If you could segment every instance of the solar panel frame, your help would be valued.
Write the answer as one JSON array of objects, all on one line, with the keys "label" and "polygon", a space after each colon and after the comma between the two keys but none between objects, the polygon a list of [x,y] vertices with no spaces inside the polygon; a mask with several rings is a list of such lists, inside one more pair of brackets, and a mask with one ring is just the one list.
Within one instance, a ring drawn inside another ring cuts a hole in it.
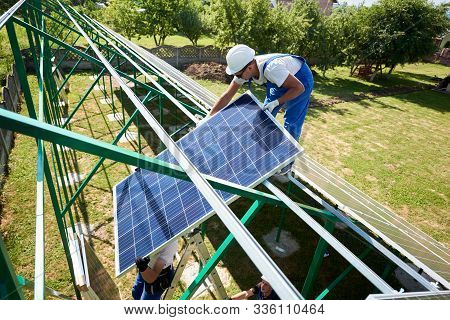
[{"label": "solar panel frame", "polygon": [[[450,265],[443,260],[442,262],[438,261],[415,254],[411,254],[405,247],[414,252],[437,256],[431,249],[424,246],[423,242],[417,241],[416,237],[420,237],[424,241],[428,242],[435,248],[448,256],[447,248],[429,236],[413,226],[400,217],[396,215],[346,181],[308,157],[306,154],[302,154],[296,161],[294,168],[295,172],[302,180],[306,182],[335,204],[337,204],[341,210],[360,222],[379,236],[387,243],[399,251],[418,267],[423,269],[428,275],[449,289],[449,284],[442,274],[450,274],[446,272],[442,272],[438,273],[426,264],[432,263],[437,267],[440,265],[450,271]],[[360,197],[360,205],[368,209],[367,213],[356,209],[349,203],[354,202],[356,197]],[[333,185],[333,192],[323,186],[325,182],[327,187],[337,181],[342,184],[343,189]],[[407,236],[419,244],[415,247],[408,246],[405,242]],[[314,176],[309,172],[305,172],[306,168],[316,172],[315,176],[322,181],[322,187],[318,182],[313,180]],[[386,217],[379,216],[381,220],[369,213],[370,211],[374,212],[379,209]],[[396,227],[394,223],[399,223],[404,226],[406,226],[415,237],[411,235],[404,229]],[[389,230],[400,231],[400,234],[394,234],[385,230],[389,228]],[[339,197],[340,193],[344,193],[344,197]],[[346,194],[343,187],[347,188]],[[396,237],[396,241],[390,239]],[[425,251],[419,248],[424,247]],[[360,216],[364,214],[364,218]]]},{"label": "solar panel frame", "polygon": [[444,290],[446,291],[428,292],[409,292],[394,294],[370,294],[365,300],[450,300],[450,290]]},{"label": "solar panel frame", "polygon": [[[299,144],[279,122],[267,111],[264,112],[267,116],[284,135],[298,150],[298,152],[293,156],[280,163],[279,165],[262,176],[259,179],[248,186],[249,188],[253,188],[274,174],[281,168],[293,161],[296,157],[305,150]],[[119,245],[118,240],[119,240],[117,212],[117,198],[116,187],[129,178],[130,175],[119,182],[113,189],[113,202],[115,243],[115,263],[116,277],[122,276],[134,267],[133,264],[121,271],[119,263]],[[189,226],[181,230],[169,239],[163,244],[155,248],[142,256],[155,255],[160,251],[169,243],[175,239],[187,233],[194,227],[202,223],[215,214],[215,211],[210,211],[193,224],[187,225]],[[230,102],[229,105],[233,104],[239,99],[245,95],[248,95],[261,109],[263,106],[260,101],[249,91],[246,92]],[[224,202],[229,205],[241,196],[233,195],[233,196]],[[228,184],[231,182],[223,180],[223,181]],[[184,137],[177,142],[178,144]],[[202,124],[199,128],[206,124]]]}]

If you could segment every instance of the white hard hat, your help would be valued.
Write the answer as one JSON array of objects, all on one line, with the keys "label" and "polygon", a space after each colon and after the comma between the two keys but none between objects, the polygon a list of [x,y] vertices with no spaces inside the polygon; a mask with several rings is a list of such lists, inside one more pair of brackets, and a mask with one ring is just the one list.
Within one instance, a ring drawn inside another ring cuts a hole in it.
[{"label": "white hard hat", "polygon": [[267,282],[268,283],[269,283],[267,279],[263,274],[261,277],[262,280]]},{"label": "white hard hat", "polygon": [[249,63],[254,59],[255,55],[255,50],[254,50],[246,45],[238,44],[230,49],[226,56],[227,65],[226,72],[229,75],[233,75],[241,70]]}]

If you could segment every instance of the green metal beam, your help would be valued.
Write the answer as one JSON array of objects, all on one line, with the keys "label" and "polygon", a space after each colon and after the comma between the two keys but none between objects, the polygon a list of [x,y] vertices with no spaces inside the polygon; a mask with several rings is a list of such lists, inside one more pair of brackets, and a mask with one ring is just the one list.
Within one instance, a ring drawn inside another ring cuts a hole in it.
[{"label": "green metal beam", "polygon": [[[350,265],[329,285],[328,285],[326,289],[321,293],[317,296],[315,300],[321,300],[333,289],[354,269],[354,265]],[[372,251],[373,247],[368,247],[357,257],[361,260],[362,260]]]},{"label": "green metal beam", "polygon": [[[101,67],[103,67],[103,63],[99,60],[80,50],[75,48],[68,44],[56,38],[49,34],[44,32],[29,24],[15,17],[13,17],[14,22],[23,27],[30,29],[34,32],[61,46],[78,55],[84,59]],[[116,69],[117,73],[122,77],[130,81],[134,82],[135,86],[140,86],[145,89],[153,91],[164,97],[163,93],[139,80],[133,77],[131,77],[126,73]],[[177,101],[182,105],[188,109],[191,112],[195,114],[206,115],[203,111],[197,109],[189,105],[182,101]]]},{"label": "green metal beam", "polygon": [[[205,280],[213,270],[220,261],[226,252],[230,247],[236,243],[234,236],[230,233],[217,250],[214,254],[207,262],[194,280],[189,286],[180,298],[180,300],[186,300],[190,299],[200,286]],[[246,226],[249,224],[264,205],[264,202],[259,201],[255,201],[245,214],[241,220],[242,223]]]},{"label": "green metal beam", "polygon": [[85,92],[82,97],[78,102],[67,118],[62,126],[62,128],[66,128],[67,126],[70,122],[72,118],[81,106],[94,88],[95,86],[104,74],[106,70],[104,67],[93,82]]},{"label": "green metal beam", "polygon": [[[34,10],[37,14],[41,14],[47,18],[60,25],[64,31],[66,29],[81,36],[81,33],[77,30],[73,28],[69,25],[55,18],[48,14],[44,11],[39,9],[32,5],[27,2],[28,7],[29,7]],[[93,38],[93,42],[98,45],[101,49],[106,49],[107,51],[114,52],[111,48],[104,44],[94,39]],[[63,17],[67,19],[67,17],[63,16]],[[55,12],[57,12],[56,9]]]},{"label": "green metal beam", "polygon": [[5,245],[3,241],[2,235],[0,234],[0,290],[0,300],[23,300],[24,296],[21,287],[18,283],[14,268],[11,262]]},{"label": "green metal beam", "polygon": [[[302,296],[304,296],[307,300],[312,290],[313,285],[317,278],[321,264],[322,264],[324,255],[328,247],[328,243],[322,238],[320,238],[317,245],[310,267],[302,290]],[[335,226],[335,223],[328,221],[326,221],[324,228],[330,233],[332,234]]]},{"label": "green metal beam", "polygon": [[[74,193],[69,201],[68,201],[63,209],[60,214],[63,216],[68,210],[71,206],[76,200],[79,195],[84,189],[91,179],[95,174],[98,169],[101,166],[105,159],[105,157],[101,157],[96,164],[83,181],[80,185],[79,187]],[[117,143],[132,123],[135,117],[136,117],[140,111],[136,110],[115,138],[112,143],[114,145],[118,144]]]},{"label": "green metal beam", "polygon": [[[57,127],[14,113],[4,109],[0,109],[0,127],[40,139],[48,141],[77,150],[113,160],[177,178],[190,181],[185,172],[178,166],[119,147]],[[254,200],[259,200],[269,204],[284,206],[286,205],[276,197],[272,195],[246,187],[236,185],[207,175],[207,179],[214,188],[242,196]],[[300,203],[299,206],[313,216],[317,216],[336,221],[336,217],[327,211],[311,207]]]},{"label": "green metal beam", "polygon": [[[17,70],[19,77],[19,81],[23,92],[29,115],[35,120],[37,117],[35,110],[30,88],[28,83],[26,71],[13,23],[10,19],[6,24],[6,27]],[[44,152],[44,171],[46,180],[55,214],[65,253],[75,292],[78,299],[82,299],[80,293],[76,286],[73,267],[67,240],[65,232],[64,223],[56,214],[60,211],[52,179],[46,154]],[[40,121],[34,120],[34,121],[38,122]]]}]

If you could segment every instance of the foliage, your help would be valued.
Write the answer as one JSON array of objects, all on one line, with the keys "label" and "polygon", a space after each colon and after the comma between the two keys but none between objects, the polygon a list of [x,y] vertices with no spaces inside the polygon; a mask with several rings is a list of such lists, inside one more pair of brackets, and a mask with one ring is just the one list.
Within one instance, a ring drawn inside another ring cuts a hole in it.
[{"label": "foliage", "polygon": [[124,35],[129,39],[137,34],[138,27],[138,23],[140,20],[140,15],[137,9],[136,2],[132,0],[111,0],[108,6],[104,11],[103,16],[103,20],[107,23],[116,31]]},{"label": "foliage", "polygon": [[138,34],[145,36],[153,36],[156,45],[164,44],[164,41],[167,37],[176,33],[176,29],[178,18],[178,16],[181,0],[140,0],[138,3],[139,7],[145,10],[141,17],[141,22],[138,28]]},{"label": "foliage", "polygon": [[243,23],[240,28],[240,41],[252,47],[259,53],[282,52],[289,49],[286,45],[290,43],[289,39],[296,38],[289,22],[288,15],[288,10],[283,6],[279,6],[272,8],[269,1],[259,0],[250,0],[245,2],[243,7],[246,14],[242,17]]},{"label": "foliage", "polygon": [[366,9],[359,9],[357,15],[357,36],[349,53],[354,60],[352,64],[356,65],[362,63],[369,65],[374,65],[381,73],[383,66],[391,69],[389,73],[399,64],[414,63],[434,53],[436,49],[434,38],[449,28],[449,20],[445,13],[444,6],[436,6],[425,0],[380,0],[380,2]]},{"label": "foliage", "polygon": [[240,43],[241,29],[244,19],[245,12],[244,11],[244,4],[242,0],[231,0],[227,1],[219,0],[211,0],[210,7],[210,13],[213,21],[215,41],[216,45],[223,48],[231,44]]},{"label": "foliage", "polygon": [[188,38],[194,46],[197,46],[198,41],[201,36],[204,32],[203,28],[202,13],[202,4],[200,0],[193,1],[187,0],[183,0],[178,15],[177,31]]},{"label": "foliage", "polygon": [[291,22],[291,26],[295,31],[296,37],[292,39],[292,50],[308,59],[312,58],[319,52],[319,42],[322,35],[323,24],[321,12],[317,1],[313,0],[295,0],[290,11],[289,16]]},{"label": "foliage", "polygon": [[342,6],[335,9],[330,16],[323,17],[321,36],[319,39],[319,49],[315,54],[318,66],[324,72],[329,69],[346,64],[352,52],[352,49],[359,39],[361,25],[358,25],[357,13],[358,11],[356,7],[352,6]]},{"label": "foliage", "polygon": [[7,36],[5,30],[0,30],[0,81],[5,79],[7,74],[11,71],[11,65],[13,62],[13,58],[9,43]]}]

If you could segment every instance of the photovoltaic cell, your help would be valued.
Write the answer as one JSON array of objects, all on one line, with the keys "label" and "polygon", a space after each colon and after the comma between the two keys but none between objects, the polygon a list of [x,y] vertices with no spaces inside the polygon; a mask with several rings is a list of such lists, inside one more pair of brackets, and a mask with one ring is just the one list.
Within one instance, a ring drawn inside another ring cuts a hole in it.
[{"label": "photovoltaic cell", "polygon": [[[301,152],[301,148],[274,120],[263,111],[251,95],[244,94],[227,107],[178,141],[178,145],[200,172],[247,187],[253,187],[290,162]],[[119,275],[133,266],[135,257],[147,255],[202,221],[212,214],[212,208],[193,183],[145,170],[138,170],[114,187],[116,241],[116,274]],[[177,165],[176,159],[167,151],[163,151],[157,158]],[[223,191],[217,191],[221,198],[228,203],[238,197]]]}]

